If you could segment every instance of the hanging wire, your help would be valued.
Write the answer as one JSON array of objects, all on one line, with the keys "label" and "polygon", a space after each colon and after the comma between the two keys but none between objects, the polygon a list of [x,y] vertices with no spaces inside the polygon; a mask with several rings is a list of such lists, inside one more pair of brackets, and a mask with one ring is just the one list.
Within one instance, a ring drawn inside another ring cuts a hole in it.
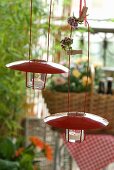
[{"label": "hanging wire", "polygon": [[[68,66],[69,70],[68,75],[68,114],[70,111],[70,53],[68,56]],[[72,36],[72,28],[71,26],[70,35],[70,39]],[[71,50],[70,48],[69,50]]]},{"label": "hanging wire", "polygon": [[[88,54],[87,69],[87,74],[86,89],[84,101],[84,116],[86,112],[87,95],[88,82],[89,74],[89,68],[90,58],[89,53],[90,53],[89,49],[90,45],[90,31],[89,24],[86,19],[85,17],[85,20],[84,20],[88,27],[88,48],[87,46],[88,50]],[[70,54],[69,56],[69,64],[68,68],[69,66],[68,79],[68,114],[70,111]],[[79,18],[80,17],[82,9],[82,0],[80,0],[79,14]],[[81,128],[80,141],[80,143],[82,139],[82,135],[83,131]],[[70,39],[72,36],[72,28],[71,26]],[[84,6],[86,6],[86,0],[84,0]],[[83,117],[82,118],[83,120]]]},{"label": "hanging wire", "polygon": [[[89,52],[90,42],[90,35],[89,31],[90,33],[89,23],[85,20],[86,23],[88,27],[88,59],[87,64],[88,62],[87,67],[87,77],[86,86],[86,90],[84,100],[84,115],[86,112],[86,108],[87,98],[87,94],[88,82],[89,74],[88,76],[89,72],[89,63],[90,63],[89,59],[90,61],[89,56],[90,50]],[[69,64],[68,68],[69,66],[68,79],[68,114],[70,111],[70,54],[69,56]],[[80,4],[79,15],[81,15],[82,5],[82,0],[80,0]],[[72,36],[72,28],[71,26],[70,39]],[[84,6],[86,6],[86,1],[84,0]]]},{"label": "hanging wire", "polygon": [[31,51],[32,47],[32,0],[30,0],[30,22],[29,35],[30,33],[29,38],[29,60],[30,60],[32,55]]},{"label": "hanging wire", "polygon": [[82,9],[82,0],[80,0],[79,7],[79,17],[80,17]]},{"label": "hanging wire", "polygon": [[50,5],[49,14],[48,25],[48,29],[47,42],[47,62],[49,59],[49,54],[50,40],[50,27],[51,19],[52,5],[52,0],[50,0]]},{"label": "hanging wire", "polygon": [[[48,29],[47,42],[47,62],[49,59],[49,54],[50,40],[50,30],[51,20],[52,6],[52,0],[50,0],[50,6],[49,4],[50,8],[49,6],[49,12],[48,25]],[[46,134],[47,128],[46,123],[44,128],[45,130],[44,138],[44,142],[46,142],[47,132]],[[44,86],[44,90],[45,88],[47,78],[47,74],[46,74],[45,79],[44,83],[45,81]],[[44,144],[44,149],[46,147]]]},{"label": "hanging wire", "polygon": [[[87,17],[85,15],[84,22],[85,26],[87,26]],[[84,5],[86,8],[86,0],[84,0]]]},{"label": "hanging wire", "polygon": [[[90,30],[88,21],[86,20],[86,16],[84,20],[85,26],[87,25],[88,29],[88,47],[86,48],[88,48],[87,52],[88,50],[88,55],[87,68],[87,75],[86,88],[85,87],[86,91],[85,89],[86,93],[85,91],[84,104],[84,115],[86,111],[87,95],[88,81],[89,75],[88,76],[89,73],[89,63],[90,63],[89,59],[90,61],[89,57],[90,59],[89,55],[90,51],[89,52],[90,42]],[[79,9],[79,18],[81,16],[82,6],[82,0],[80,0]],[[86,8],[86,0],[84,0],[84,5]]]},{"label": "hanging wire", "polygon": [[[88,48],[87,46],[88,50],[87,48],[88,54],[87,67],[87,77],[86,86],[85,90],[86,88],[85,92],[84,103],[84,116],[86,113],[86,109],[87,97],[87,93],[88,83],[89,73],[88,75],[89,71],[89,54],[90,40],[90,35],[89,31],[90,33],[89,24],[87,21],[85,16],[84,21],[85,26],[88,26]],[[82,8],[81,10],[82,6],[82,0],[80,0],[80,14],[81,16],[81,12]],[[83,130],[81,129],[80,140],[80,144],[81,142]],[[84,5],[86,8],[86,0],[84,0]],[[85,134],[84,137],[84,141],[86,137],[86,136]],[[82,118],[83,119],[84,119],[83,115]]]},{"label": "hanging wire", "polygon": [[[52,5],[52,0],[50,0],[49,11],[48,25],[48,29],[47,42],[47,62],[49,59],[49,55],[50,41],[50,31],[51,19]],[[47,74],[46,73],[45,79],[44,83],[45,81],[44,86],[43,90],[44,89],[45,89],[46,82],[47,78]]]},{"label": "hanging wire", "polygon": [[88,82],[89,76],[89,72],[90,58],[90,48],[89,50],[90,46],[90,29],[88,21],[86,21],[86,23],[88,27],[88,48],[87,46],[88,50],[87,48],[88,53],[88,57],[87,66],[87,75],[86,88],[85,96],[84,103],[84,115],[86,111],[87,95]]},{"label": "hanging wire", "polygon": [[69,70],[68,75],[68,114],[70,111],[70,54],[68,57],[69,62],[68,60],[68,66]]}]

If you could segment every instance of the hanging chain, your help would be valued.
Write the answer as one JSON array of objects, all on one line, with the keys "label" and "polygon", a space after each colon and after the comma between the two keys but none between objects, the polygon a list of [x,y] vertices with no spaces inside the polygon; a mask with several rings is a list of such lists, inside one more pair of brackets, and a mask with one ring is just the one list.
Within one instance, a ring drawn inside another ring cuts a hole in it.
[{"label": "hanging chain", "polygon": [[29,38],[29,61],[31,59],[32,53],[31,51],[32,47],[32,0],[30,0],[30,22],[29,35],[30,33]]}]

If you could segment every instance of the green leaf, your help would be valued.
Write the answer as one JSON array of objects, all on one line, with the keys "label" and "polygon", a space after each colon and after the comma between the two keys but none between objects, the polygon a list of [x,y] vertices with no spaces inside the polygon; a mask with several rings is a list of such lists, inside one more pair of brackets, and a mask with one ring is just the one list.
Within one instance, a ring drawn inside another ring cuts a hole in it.
[{"label": "green leaf", "polygon": [[20,161],[21,170],[33,170],[33,166],[32,162],[33,160],[33,156],[28,154],[24,154],[23,153],[22,158]]},{"label": "green leaf", "polygon": [[19,163],[17,162],[9,161],[0,159],[0,170],[19,170]]},{"label": "green leaf", "polygon": [[8,159],[8,160],[12,159],[12,155],[13,156],[15,152],[15,148],[13,143],[11,139],[9,138],[0,138],[0,157],[4,159]]}]

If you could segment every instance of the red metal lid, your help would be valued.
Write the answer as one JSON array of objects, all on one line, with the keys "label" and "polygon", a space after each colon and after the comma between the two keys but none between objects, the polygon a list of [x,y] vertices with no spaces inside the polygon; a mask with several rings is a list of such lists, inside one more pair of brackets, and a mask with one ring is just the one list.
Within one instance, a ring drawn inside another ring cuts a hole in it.
[{"label": "red metal lid", "polygon": [[5,66],[11,69],[22,71],[27,72],[37,73],[41,73],[54,74],[65,73],[69,71],[68,68],[65,67],[59,64],[51,62],[49,62],[42,60],[22,60],[20,61],[16,61],[8,64]]},{"label": "red metal lid", "polygon": [[92,129],[102,128],[108,125],[109,122],[105,119],[99,116],[92,114],[88,113],[76,112],[78,113],[74,112],[67,113],[69,112],[65,112],[63,113],[59,113],[49,116],[44,119],[44,123],[45,122],[50,125],[54,127],[68,129],[83,130],[81,129],[85,130]]}]

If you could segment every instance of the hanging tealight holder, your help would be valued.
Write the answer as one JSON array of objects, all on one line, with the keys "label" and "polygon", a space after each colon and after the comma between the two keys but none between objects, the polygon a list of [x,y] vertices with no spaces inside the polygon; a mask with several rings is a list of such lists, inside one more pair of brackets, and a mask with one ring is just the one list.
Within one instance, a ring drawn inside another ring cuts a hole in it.
[{"label": "hanging tealight holder", "polygon": [[66,142],[73,142],[73,143],[77,142],[81,142],[85,140],[85,130],[96,129],[103,128],[108,125],[108,121],[100,116],[89,113],[79,112],[65,112],[61,113],[57,113],[50,116],[47,116],[44,120],[47,124],[60,129],[64,129],[65,131],[65,138]]},{"label": "hanging tealight holder", "polygon": [[68,142],[76,143],[74,142],[80,142],[84,141],[85,137],[84,130],[78,130],[70,129],[66,129],[65,136],[65,140]]},{"label": "hanging tealight holder", "polygon": [[[26,87],[40,90],[43,90],[45,87],[46,78],[47,74],[45,73],[40,72],[43,71],[39,69],[39,72],[34,71],[36,72],[26,72]],[[46,63],[46,61],[42,60],[31,60],[31,63],[32,61],[34,65],[32,66],[35,68],[37,63],[38,65],[39,63],[39,68],[41,63]]]},{"label": "hanging tealight holder", "polygon": [[[84,104],[82,107],[84,106],[84,111],[82,112],[75,111],[73,112],[70,111],[70,71],[68,73],[68,112],[58,113],[52,115],[45,118],[44,120],[47,124],[60,129],[64,129],[65,134],[65,138],[66,142],[73,142],[73,143],[77,142],[81,142],[85,140],[85,130],[96,129],[103,128],[108,125],[109,122],[105,119],[101,117],[90,113],[86,113],[87,92],[86,90],[85,94]],[[77,28],[77,23],[74,23],[78,21],[71,18],[70,19],[71,22],[69,22],[71,26],[71,30],[70,37],[65,37],[61,42],[61,47],[66,51],[68,56],[69,56],[68,60],[69,62],[69,70],[70,70],[70,56],[73,55],[78,54],[82,54],[82,50],[72,50],[71,44],[73,43],[73,40],[71,36],[72,34],[72,27],[76,26],[75,28]],[[83,22],[83,21],[86,17],[87,7],[85,6],[82,10],[82,1],[80,0],[80,9],[78,23]],[[88,57],[87,74],[89,70],[89,25],[87,21],[86,22],[86,23],[88,27]],[[86,89],[88,85],[88,76],[87,78]],[[86,5],[86,3],[84,4]]]},{"label": "hanging tealight holder", "polygon": [[45,87],[46,75],[48,74],[42,73],[33,73],[29,72],[27,73],[26,71],[26,87],[40,90],[44,89]]},{"label": "hanging tealight holder", "polygon": [[50,6],[49,24],[48,31],[48,35],[47,42],[48,40],[47,51],[47,60],[31,59],[32,55],[32,0],[30,0],[30,29],[29,46],[29,60],[23,60],[17,61],[7,64],[6,63],[6,67],[10,68],[10,69],[22,71],[26,73],[26,87],[41,90],[43,90],[45,87],[46,80],[47,74],[59,74],[68,72],[68,68],[65,67],[57,63],[51,62],[48,61],[49,56],[49,52],[50,38],[49,39],[50,33],[50,26],[51,12],[51,8],[52,0]]},{"label": "hanging tealight holder", "polygon": [[10,63],[6,65],[7,67],[11,69],[16,70],[22,71],[26,73],[26,87],[30,88],[37,89],[41,90],[45,88],[45,86],[46,78],[47,74],[57,74],[64,73],[68,72],[68,68],[65,67],[59,64],[51,62],[46,62],[48,61],[35,59],[33,60],[26,60],[15,62]]},{"label": "hanging tealight holder", "polygon": [[[73,142],[71,143],[80,142],[84,141],[85,137],[84,129],[83,131],[81,128],[81,126],[78,130],[78,127],[76,131],[76,129],[70,129],[70,128],[65,130],[65,140],[68,142]],[[81,116],[83,119],[84,114],[82,113],[74,113],[70,112],[69,114],[68,112],[68,117],[71,118],[76,119],[77,116],[77,120],[79,117],[81,120]]]}]

